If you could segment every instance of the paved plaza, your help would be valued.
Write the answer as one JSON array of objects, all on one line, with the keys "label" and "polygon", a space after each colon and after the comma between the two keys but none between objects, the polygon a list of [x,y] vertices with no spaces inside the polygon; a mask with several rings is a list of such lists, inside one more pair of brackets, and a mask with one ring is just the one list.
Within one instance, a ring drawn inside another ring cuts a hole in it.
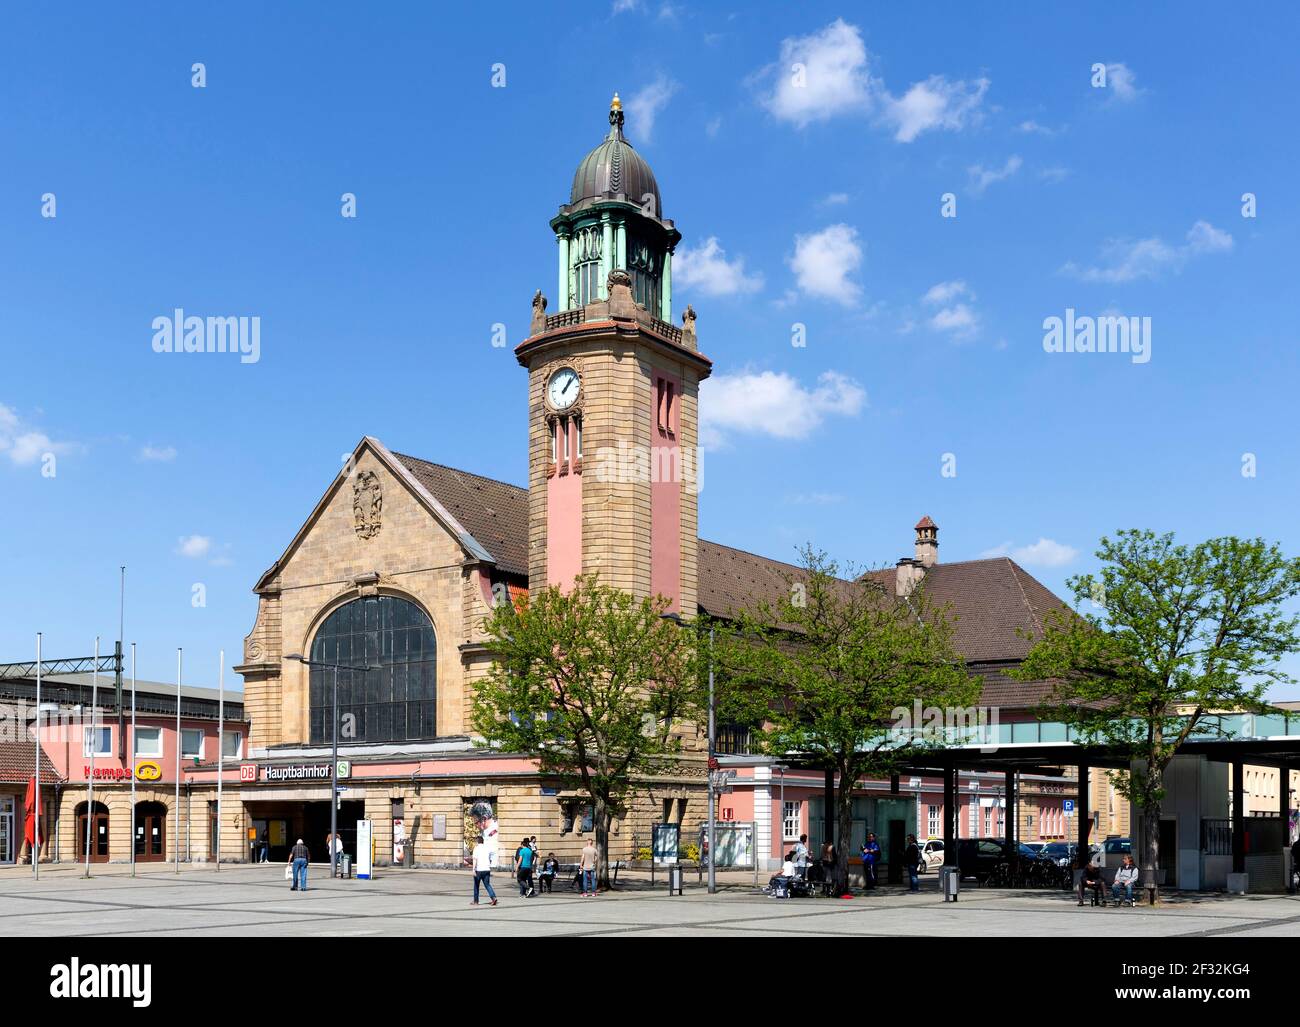
[{"label": "paved plaza", "polygon": [[690,874],[683,896],[669,896],[663,884],[653,890],[644,874],[629,880],[616,892],[588,900],[566,890],[530,899],[521,898],[507,874],[494,880],[501,904],[470,907],[471,876],[467,871],[385,870],[374,880],[329,880],[323,867],[312,866],[308,893],[290,893],[280,865],[183,868],[178,876],[170,865],[152,864],[131,879],[128,866],[96,866],[89,881],[73,866],[42,868],[40,882],[32,881],[30,867],[0,870],[0,935],[9,936],[485,936],[732,937],[767,936],[1094,936],[1114,938],[1149,936],[1300,937],[1300,896],[1172,895],[1161,909],[1079,909],[1070,894],[969,888],[956,903],[943,904],[931,879],[918,897],[887,888],[867,898],[774,900],[753,891],[752,875],[725,875],[720,893],[710,897]]}]

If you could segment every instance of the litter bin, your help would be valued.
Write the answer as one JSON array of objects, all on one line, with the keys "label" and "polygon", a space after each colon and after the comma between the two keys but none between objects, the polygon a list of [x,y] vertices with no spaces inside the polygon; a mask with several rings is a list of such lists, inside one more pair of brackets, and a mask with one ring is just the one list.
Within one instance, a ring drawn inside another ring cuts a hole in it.
[{"label": "litter bin", "polygon": [[674,865],[669,868],[668,876],[669,884],[669,894],[683,894],[683,871],[680,865]]},{"label": "litter bin", "polygon": [[940,872],[940,882],[942,894],[945,902],[950,901],[957,901],[960,887],[960,872],[958,867],[944,866]]},{"label": "litter bin", "polygon": [[349,879],[352,877],[352,860],[349,854],[343,853],[340,858],[341,864],[341,877]]}]

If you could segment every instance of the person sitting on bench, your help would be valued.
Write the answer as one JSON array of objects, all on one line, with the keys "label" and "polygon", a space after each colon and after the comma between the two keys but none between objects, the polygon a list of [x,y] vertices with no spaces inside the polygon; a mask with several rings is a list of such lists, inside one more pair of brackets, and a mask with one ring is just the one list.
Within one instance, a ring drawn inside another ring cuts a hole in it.
[{"label": "person sitting on bench", "polygon": [[1104,905],[1103,891],[1104,881],[1100,866],[1094,862],[1089,862],[1084,868],[1079,884],[1079,898],[1078,905],[1082,907],[1085,903],[1085,890],[1092,890],[1092,905]]},{"label": "person sitting on bench", "polygon": [[1119,904],[1121,889],[1124,893],[1124,900],[1129,906],[1133,906],[1133,892],[1138,876],[1138,869],[1131,855],[1125,855],[1121,866],[1117,871],[1112,886],[1112,895],[1117,905]]}]

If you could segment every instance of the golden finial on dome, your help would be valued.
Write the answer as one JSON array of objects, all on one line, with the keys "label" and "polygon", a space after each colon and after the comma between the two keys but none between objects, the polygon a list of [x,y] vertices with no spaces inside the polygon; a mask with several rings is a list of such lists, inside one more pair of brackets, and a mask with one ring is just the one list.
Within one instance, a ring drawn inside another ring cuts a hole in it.
[{"label": "golden finial on dome", "polygon": [[622,110],[622,106],[621,101],[617,92],[615,92],[611,102],[611,110]]}]

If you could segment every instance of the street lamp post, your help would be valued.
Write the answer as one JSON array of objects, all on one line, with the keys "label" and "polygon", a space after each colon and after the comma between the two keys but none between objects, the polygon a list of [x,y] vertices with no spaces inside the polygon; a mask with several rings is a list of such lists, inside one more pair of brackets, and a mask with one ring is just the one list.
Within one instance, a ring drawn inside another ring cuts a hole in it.
[{"label": "street lamp post", "polygon": [[[332,732],[331,786],[331,825],[329,851],[332,878],[337,876],[337,858],[338,844],[337,840],[338,782],[338,680],[339,664],[308,660],[300,654],[289,654],[284,659],[298,662],[307,667],[327,667],[333,669]],[[375,668],[368,666],[349,666],[349,670],[359,670],[366,672]]]}]

